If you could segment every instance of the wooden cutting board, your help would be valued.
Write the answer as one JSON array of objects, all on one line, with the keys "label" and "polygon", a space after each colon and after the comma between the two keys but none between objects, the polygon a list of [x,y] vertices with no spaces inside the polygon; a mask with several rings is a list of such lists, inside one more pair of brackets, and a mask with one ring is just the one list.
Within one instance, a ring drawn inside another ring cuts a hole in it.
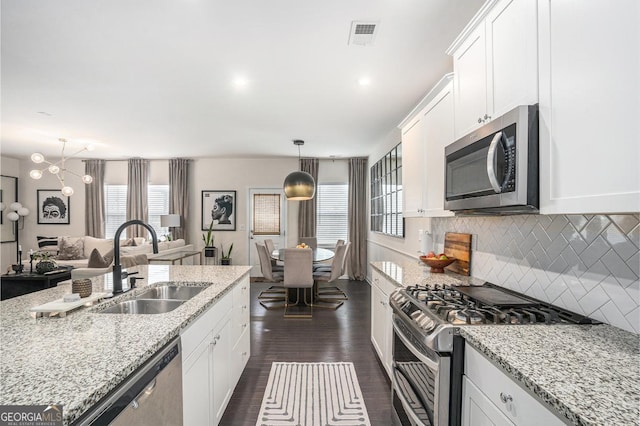
[{"label": "wooden cutting board", "polygon": [[470,274],[471,248],[472,234],[454,233],[445,233],[444,252],[446,256],[457,258],[457,261],[448,266],[446,269],[459,274],[469,276]]}]

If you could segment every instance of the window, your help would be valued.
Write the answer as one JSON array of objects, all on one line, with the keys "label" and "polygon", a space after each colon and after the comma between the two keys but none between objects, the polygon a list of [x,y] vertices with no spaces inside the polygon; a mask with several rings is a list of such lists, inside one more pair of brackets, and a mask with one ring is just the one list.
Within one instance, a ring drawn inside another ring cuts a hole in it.
[{"label": "window", "polygon": [[[127,191],[127,185],[105,185],[105,238],[113,238],[118,227],[126,221]],[[159,237],[168,233],[168,228],[162,228],[160,225],[160,216],[169,213],[169,185],[148,185],[148,211],[149,217],[148,222],[154,229]],[[121,239],[126,235],[123,232]]]},{"label": "window", "polygon": [[280,216],[280,207],[281,203],[280,194],[261,194],[253,194],[253,222],[253,231],[254,235],[281,235],[280,225],[281,221]]},{"label": "window", "polygon": [[372,231],[400,237],[404,237],[404,226],[402,212],[402,154],[401,143],[394,148],[375,164],[370,168],[370,188],[371,200],[370,219]]},{"label": "window", "polygon": [[316,233],[317,241],[319,246],[329,246],[333,247],[338,239],[348,240],[348,184],[321,184],[317,186],[316,198],[317,196],[316,213]]}]

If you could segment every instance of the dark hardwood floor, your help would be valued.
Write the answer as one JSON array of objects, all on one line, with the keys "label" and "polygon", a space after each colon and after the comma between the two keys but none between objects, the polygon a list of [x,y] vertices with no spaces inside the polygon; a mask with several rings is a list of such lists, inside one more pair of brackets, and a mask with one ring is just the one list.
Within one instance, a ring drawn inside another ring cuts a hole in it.
[{"label": "dark hardwood floor", "polygon": [[391,425],[391,386],[370,342],[370,285],[365,282],[340,280],[338,285],[348,294],[349,300],[336,310],[314,309],[313,319],[283,319],[283,310],[267,310],[258,303],[257,295],[270,284],[251,283],[251,356],[231,399],[220,424],[224,426],[255,425],[272,362],[334,362],[338,361],[353,362],[364,397],[368,413],[373,426]]}]

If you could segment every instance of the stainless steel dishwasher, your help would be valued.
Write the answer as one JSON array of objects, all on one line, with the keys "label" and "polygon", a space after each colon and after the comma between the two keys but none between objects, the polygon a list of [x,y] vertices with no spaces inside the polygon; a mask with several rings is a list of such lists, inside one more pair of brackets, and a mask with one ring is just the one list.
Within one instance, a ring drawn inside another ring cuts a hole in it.
[{"label": "stainless steel dishwasher", "polygon": [[178,337],[167,345],[134,373],[123,383],[74,424],[81,425],[154,425],[183,425],[182,388],[182,368],[180,339]]}]

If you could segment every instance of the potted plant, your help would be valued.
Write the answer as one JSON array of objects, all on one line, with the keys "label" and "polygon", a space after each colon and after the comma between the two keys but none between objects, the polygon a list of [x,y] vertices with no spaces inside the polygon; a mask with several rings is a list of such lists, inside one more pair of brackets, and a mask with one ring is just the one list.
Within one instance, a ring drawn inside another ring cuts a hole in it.
[{"label": "potted plant", "polygon": [[221,244],[221,264],[224,265],[230,265],[231,263],[231,255],[233,247],[233,243],[232,243],[229,248],[228,253],[227,251],[226,255],[223,247]]},{"label": "potted plant", "polygon": [[57,267],[55,260],[51,258],[51,254],[47,251],[43,251],[34,254],[32,259],[39,260],[36,264],[36,273],[41,274],[55,270]]},{"label": "potted plant", "polygon": [[213,228],[213,221],[212,221],[208,229],[207,233],[202,235],[202,238],[205,244],[205,257],[215,257],[214,236],[212,232]]}]

